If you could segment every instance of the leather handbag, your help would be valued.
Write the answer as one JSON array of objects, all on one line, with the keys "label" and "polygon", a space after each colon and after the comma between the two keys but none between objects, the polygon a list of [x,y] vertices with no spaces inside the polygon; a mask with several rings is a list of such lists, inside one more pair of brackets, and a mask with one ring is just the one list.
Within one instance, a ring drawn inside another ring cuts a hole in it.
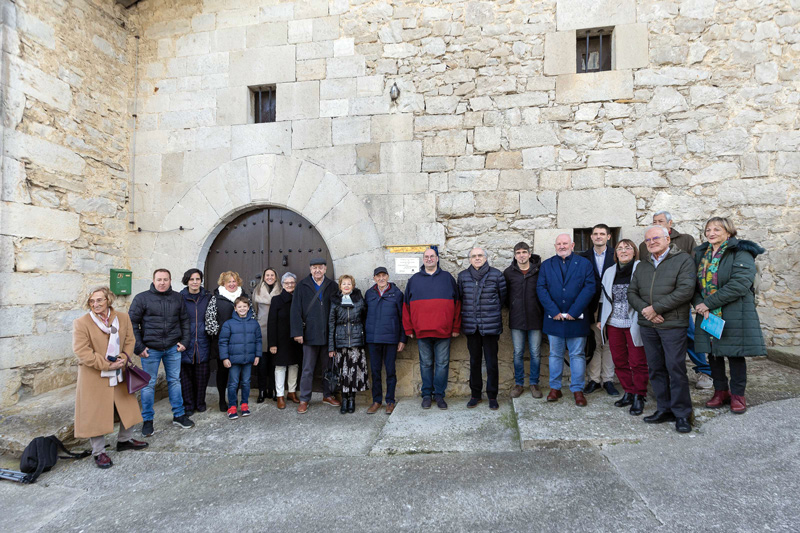
[{"label": "leather handbag", "polygon": [[151,378],[150,374],[139,368],[132,363],[128,357],[128,363],[126,367],[127,373],[126,385],[129,394],[134,394],[147,386]]},{"label": "leather handbag", "polygon": [[340,379],[340,371],[334,363],[335,358],[329,358],[330,362],[328,368],[324,371],[323,376],[323,380],[328,386],[328,390],[332,393],[336,391],[339,387]]}]

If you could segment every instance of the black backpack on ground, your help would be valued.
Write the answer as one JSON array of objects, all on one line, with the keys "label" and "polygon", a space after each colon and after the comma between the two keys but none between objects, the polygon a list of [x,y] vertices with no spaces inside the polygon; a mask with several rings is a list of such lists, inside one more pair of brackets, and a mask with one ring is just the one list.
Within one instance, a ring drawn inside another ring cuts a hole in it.
[{"label": "black backpack on ground", "polygon": [[[26,474],[25,483],[34,483],[42,472],[48,472],[57,462],[58,458],[67,459],[79,459],[91,455],[91,451],[86,451],[79,453],[70,452],[56,436],[52,435],[47,437],[41,436],[34,439],[24,450],[20,462],[20,470]],[[59,450],[65,452],[68,456],[58,456]]]}]

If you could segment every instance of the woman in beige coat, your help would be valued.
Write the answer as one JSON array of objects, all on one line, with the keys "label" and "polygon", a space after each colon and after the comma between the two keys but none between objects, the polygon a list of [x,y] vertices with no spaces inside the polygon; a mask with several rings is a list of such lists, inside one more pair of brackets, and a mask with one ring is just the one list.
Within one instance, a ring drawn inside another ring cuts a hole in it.
[{"label": "woman in beige coat", "polygon": [[117,442],[117,451],[146,448],[149,444],[132,439],[132,427],[142,422],[141,412],[136,397],[128,393],[126,379],[128,373],[121,372],[134,349],[135,340],[130,319],[126,313],[118,313],[111,306],[113,295],[107,287],[92,289],[86,302],[89,312],[73,322],[73,350],[79,360],[75,409],[75,438],[89,438],[96,465],[104,469],[114,465],[105,452],[105,435],[112,432],[116,417],[120,418],[120,426]]}]

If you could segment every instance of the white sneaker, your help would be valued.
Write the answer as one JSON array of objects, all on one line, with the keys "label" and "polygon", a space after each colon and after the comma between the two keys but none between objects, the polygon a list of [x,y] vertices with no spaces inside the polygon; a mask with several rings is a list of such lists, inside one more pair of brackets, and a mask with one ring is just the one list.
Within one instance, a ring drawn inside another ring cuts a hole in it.
[{"label": "white sneaker", "polygon": [[704,390],[708,390],[713,388],[713,381],[711,377],[704,373],[698,373],[698,378],[695,387],[697,389]]}]

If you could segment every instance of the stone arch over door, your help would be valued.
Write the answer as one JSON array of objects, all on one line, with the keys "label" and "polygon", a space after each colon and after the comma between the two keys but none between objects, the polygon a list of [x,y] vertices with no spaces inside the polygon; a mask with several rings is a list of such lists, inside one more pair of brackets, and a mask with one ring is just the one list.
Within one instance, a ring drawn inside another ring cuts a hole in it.
[{"label": "stone arch over door", "polygon": [[[269,206],[284,207],[299,214],[315,226],[328,246],[337,273],[351,273],[358,280],[371,280],[373,267],[385,260],[379,234],[367,210],[361,201],[339,177],[316,164],[285,155],[268,154],[244,157],[226,162],[210,172],[192,186],[171,209],[162,221],[153,256],[156,263],[171,266],[175,272],[183,272],[187,265],[187,258],[194,258],[195,265],[202,268],[213,241],[226,224],[239,215],[255,208]],[[184,231],[174,231],[182,226]]]}]

